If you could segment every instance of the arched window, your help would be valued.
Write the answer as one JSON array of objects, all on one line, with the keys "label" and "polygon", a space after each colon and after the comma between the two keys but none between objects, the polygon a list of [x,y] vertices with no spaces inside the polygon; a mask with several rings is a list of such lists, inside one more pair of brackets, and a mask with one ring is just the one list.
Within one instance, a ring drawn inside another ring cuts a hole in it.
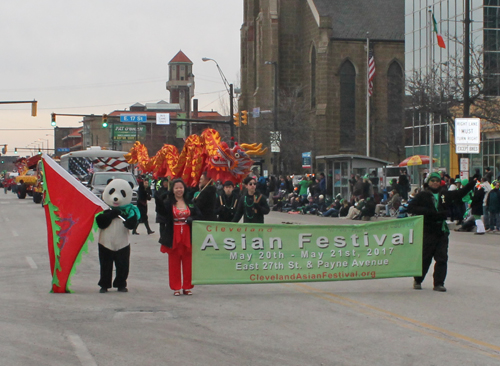
[{"label": "arched window", "polygon": [[387,130],[391,141],[402,141],[403,123],[403,90],[404,84],[402,67],[394,60],[389,67],[387,74],[387,88],[388,92],[387,99]]},{"label": "arched window", "polygon": [[311,64],[311,108],[315,108],[316,106],[316,51],[314,46],[313,45],[311,52],[311,56],[310,60]]},{"label": "arched window", "polygon": [[355,122],[355,84],[356,74],[354,66],[350,61],[345,61],[340,69],[340,148],[355,147],[355,133],[356,129]]}]

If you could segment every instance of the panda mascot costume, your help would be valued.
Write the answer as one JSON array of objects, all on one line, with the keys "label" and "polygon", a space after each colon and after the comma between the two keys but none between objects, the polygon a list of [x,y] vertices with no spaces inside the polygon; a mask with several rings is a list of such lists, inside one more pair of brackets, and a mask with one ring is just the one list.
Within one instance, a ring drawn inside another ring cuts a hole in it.
[{"label": "panda mascot costume", "polygon": [[[133,191],[131,185],[126,181],[122,179],[114,179],[109,182],[102,194],[102,200],[111,208],[104,211],[96,217],[96,221],[99,228],[99,239],[98,243],[100,267],[100,279],[98,283],[101,293],[106,293],[109,288],[113,287],[117,288],[119,292],[128,292],[127,285],[127,280],[129,272],[130,252],[129,231],[135,228],[140,217],[139,209],[131,203]],[[116,276],[112,285],[113,262],[116,268]]]}]

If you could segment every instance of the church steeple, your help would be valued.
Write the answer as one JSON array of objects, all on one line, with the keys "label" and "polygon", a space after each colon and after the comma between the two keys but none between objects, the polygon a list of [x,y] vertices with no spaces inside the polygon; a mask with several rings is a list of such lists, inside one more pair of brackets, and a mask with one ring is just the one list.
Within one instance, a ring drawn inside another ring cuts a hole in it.
[{"label": "church steeple", "polygon": [[170,92],[170,103],[178,103],[180,106],[182,111],[187,113],[191,110],[190,105],[191,98],[194,96],[194,89],[195,85],[194,80],[194,76],[192,72],[192,62],[181,50],[169,61],[169,78],[166,87]]}]

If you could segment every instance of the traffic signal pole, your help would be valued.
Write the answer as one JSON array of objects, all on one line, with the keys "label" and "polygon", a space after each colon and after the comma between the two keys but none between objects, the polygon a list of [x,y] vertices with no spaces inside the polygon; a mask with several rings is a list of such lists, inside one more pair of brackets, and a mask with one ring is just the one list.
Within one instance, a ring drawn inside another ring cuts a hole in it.
[{"label": "traffic signal pole", "polygon": [[0,104],[31,104],[32,106],[32,116],[37,116],[37,103],[39,103],[35,100],[31,101],[0,101]]}]

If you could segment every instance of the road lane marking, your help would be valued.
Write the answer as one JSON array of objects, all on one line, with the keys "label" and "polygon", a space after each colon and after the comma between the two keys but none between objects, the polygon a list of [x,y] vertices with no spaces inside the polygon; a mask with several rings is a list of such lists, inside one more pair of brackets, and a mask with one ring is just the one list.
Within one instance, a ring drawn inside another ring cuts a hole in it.
[{"label": "road lane marking", "polygon": [[297,289],[302,292],[311,294],[315,296],[323,299],[352,309],[353,303],[362,313],[372,316],[378,316],[390,321],[398,325],[433,337],[459,346],[477,351],[485,355],[495,358],[500,358],[500,347],[492,344],[457,333],[401,315],[367,304],[354,300],[329,292],[324,291],[302,283],[290,284],[304,289]]},{"label": "road lane marking", "polygon": [[36,269],[38,268],[35,262],[32,257],[27,256],[26,259],[29,265],[32,269]]},{"label": "road lane marking", "polygon": [[67,331],[66,330],[65,334],[68,339],[73,346],[76,354],[82,366],[97,366],[97,364],[88,350],[85,344],[79,336],[71,332]]}]

